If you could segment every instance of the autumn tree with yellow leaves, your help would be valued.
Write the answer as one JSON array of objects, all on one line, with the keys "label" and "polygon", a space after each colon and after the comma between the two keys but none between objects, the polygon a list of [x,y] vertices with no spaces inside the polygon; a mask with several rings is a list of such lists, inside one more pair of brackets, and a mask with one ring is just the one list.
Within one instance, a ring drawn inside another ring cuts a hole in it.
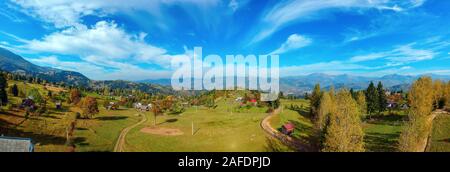
[{"label": "autumn tree with yellow leaves", "polygon": [[432,113],[433,109],[433,104],[436,93],[431,88],[433,88],[433,80],[429,77],[423,77],[415,81],[410,89],[408,99],[409,99],[410,107],[408,114],[409,119],[405,126],[403,131],[401,134],[399,142],[399,147],[400,151],[405,152],[418,152],[423,151],[421,146],[426,139],[431,128],[431,122],[429,118]]},{"label": "autumn tree with yellow leaves", "polygon": [[[326,131],[323,142],[323,146],[322,151],[327,152],[361,152],[365,151],[363,142],[364,134],[363,130],[361,126],[360,111],[357,103],[353,98],[350,92],[346,89],[341,89],[337,94],[335,98],[334,107],[329,114],[329,120],[326,126]],[[325,96],[323,100],[327,99]]]}]

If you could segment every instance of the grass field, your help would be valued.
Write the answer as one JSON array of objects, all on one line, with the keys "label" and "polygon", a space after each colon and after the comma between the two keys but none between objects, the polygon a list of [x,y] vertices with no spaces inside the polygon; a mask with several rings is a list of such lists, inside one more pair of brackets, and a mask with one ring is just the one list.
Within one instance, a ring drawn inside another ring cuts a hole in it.
[{"label": "grass field", "polygon": [[431,143],[427,151],[430,152],[449,152],[450,150],[450,115],[441,115],[439,116],[438,116],[434,119],[432,135],[431,139]]},{"label": "grass field", "polygon": [[[131,131],[127,136],[125,151],[136,151],[143,152],[152,151],[156,152],[169,151],[185,151],[194,152],[198,151],[239,152],[290,151],[287,147],[274,140],[267,138],[260,125],[263,118],[267,115],[267,107],[241,107],[232,99],[219,99],[214,110],[201,107],[189,107],[186,112],[178,115],[165,115],[157,117],[158,128],[167,129],[174,129],[183,134],[176,136],[172,136],[144,133],[139,130],[146,127],[153,127],[154,116],[151,112],[143,113],[150,119],[144,124]],[[66,145],[65,130],[63,123],[64,114],[79,111],[76,107],[63,103],[63,110],[56,110],[54,103],[49,101],[47,105],[48,111],[40,116],[31,116],[26,119],[24,111],[19,109],[9,110],[4,109],[0,114],[0,124],[7,127],[7,135],[21,137],[32,138],[37,152],[63,152],[69,150]],[[109,111],[102,107],[98,107],[100,111],[93,119],[78,119],[74,137],[74,141],[77,152],[112,152],[121,130],[138,122],[141,118],[136,110],[123,108],[115,111]],[[27,89],[36,88],[44,97],[50,89],[55,93],[61,91],[68,91],[57,88],[53,88],[35,84],[26,84],[22,82],[10,81],[10,85],[17,84],[20,89]],[[20,104],[21,98],[9,95],[12,104]],[[104,101],[101,96],[89,92],[89,96],[97,97],[99,105]],[[194,122],[196,134],[192,135],[192,122]]]},{"label": "grass field", "polygon": [[[26,120],[24,110],[16,109],[10,111],[5,109],[0,114],[0,125],[9,128],[4,132],[9,136],[32,138],[35,145],[35,151],[40,152],[62,152],[67,151],[65,132],[65,126],[63,124],[63,116],[77,109],[63,102],[63,110],[56,110],[53,102],[49,101],[47,103],[48,112],[40,116],[30,116]],[[74,140],[76,147],[76,151],[92,151],[96,152],[101,151],[112,151],[115,143],[119,134],[122,129],[137,122],[140,118],[136,116],[137,112],[133,109],[123,109],[115,111],[107,111],[104,107],[99,107],[100,113],[92,119],[81,119],[77,120],[77,127],[74,136]],[[47,95],[47,90],[51,90],[55,93],[59,91],[67,91],[56,87],[48,87],[44,90],[44,86],[35,84],[25,84],[22,82],[10,81],[9,85],[17,84],[20,89],[27,89],[36,88],[42,96]],[[9,95],[10,103],[16,104],[20,104],[21,98]],[[89,96],[101,97],[93,94]],[[99,99],[99,105],[103,100]]]},{"label": "grass field", "polygon": [[[403,123],[406,118],[406,113],[399,111],[388,113],[378,116],[373,117],[369,120],[364,120],[362,125],[365,132],[365,139],[364,137],[366,151],[373,152],[384,152],[397,151],[399,137],[402,130]],[[308,115],[309,103],[307,100],[281,100],[282,104],[284,108],[283,112],[279,115],[274,116],[271,121],[272,128],[280,129],[282,125],[291,122],[296,125],[296,129],[293,134],[293,137],[307,140],[310,139],[313,133],[313,124]],[[301,108],[293,110],[290,109],[291,105]]]},{"label": "grass field", "polygon": [[407,114],[403,111],[393,111],[389,112],[385,112],[380,115],[376,115],[368,119],[363,120],[363,128],[365,132],[364,143],[365,141],[365,147],[366,151],[371,152],[394,152],[398,151],[398,144],[399,138],[403,128],[404,123],[407,119]]},{"label": "grass field", "polygon": [[76,151],[85,152],[108,152],[113,151],[115,144],[122,129],[123,129],[138,122],[141,118],[135,115],[139,113],[133,109],[124,109],[113,111],[108,111],[103,108],[100,108],[100,113],[94,119],[90,120],[78,120],[77,124],[77,128],[75,132],[75,143],[77,147]]},{"label": "grass field", "polygon": [[[310,119],[309,114],[309,101],[300,99],[301,100],[282,100],[281,102],[283,109],[281,113],[272,117],[270,123],[273,128],[280,130],[283,125],[289,122],[294,124],[296,128],[291,136],[298,139],[309,140],[313,133],[313,125]],[[298,107],[298,109],[292,108],[290,107]]]},{"label": "grass field", "polygon": [[[267,107],[241,106],[231,98],[218,98],[216,102],[216,108],[210,109],[203,107],[190,107],[183,113],[176,115],[165,115],[157,117],[157,126],[153,125],[155,116],[150,112],[144,112],[148,119],[146,123],[131,130],[128,134],[125,141],[125,151],[142,152],[247,152],[282,151],[293,151],[274,140],[267,137],[260,125],[261,121],[267,116]],[[66,113],[77,111],[76,107],[63,103],[63,110],[56,110],[53,102],[47,102],[48,112],[40,116],[30,116],[27,120],[22,109],[7,110],[5,106],[0,113],[0,129],[7,127],[7,135],[21,137],[32,138],[35,143],[35,150],[39,152],[57,152],[68,151],[65,142],[65,127],[62,120]],[[76,151],[83,152],[107,152],[112,151],[120,133],[123,129],[136,123],[141,120],[136,110],[123,108],[115,111],[109,111],[102,107],[98,107],[101,112],[92,119],[78,119],[74,137],[74,142],[76,146]],[[398,141],[406,115],[402,112],[395,112],[390,115],[385,114],[373,117],[369,120],[364,120],[363,127],[365,134],[365,147],[367,151],[378,152],[397,151]],[[312,138],[313,132],[312,122],[309,115],[309,101],[300,99],[298,100],[281,100],[282,112],[271,119],[270,124],[273,128],[278,129],[289,121],[297,127],[291,136],[308,141]],[[450,151],[450,145],[448,133],[450,133],[450,116],[440,116],[434,122],[432,143],[428,151]],[[52,90],[53,92],[66,91],[55,87],[44,87],[40,85],[11,81],[10,85],[15,83],[21,88],[37,88],[43,96],[47,94],[47,90]],[[9,98],[12,104],[20,104],[21,98],[10,96]],[[100,95],[89,92],[89,96],[93,96],[98,98],[99,105],[104,101]],[[192,132],[192,124],[194,124],[194,136]],[[140,131],[145,128],[145,132]]]},{"label": "grass field", "polygon": [[[220,152],[261,152],[275,150],[289,150],[285,147],[278,144],[273,144],[273,140],[267,138],[260,125],[261,121],[267,114],[264,109],[260,109],[255,107],[244,113],[232,112],[226,104],[230,105],[228,100],[222,100],[217,103],[218,107],[216,109],[198,108],[190,108],[185,112],[179,115],[166,115],[157,117],[157,129],[177,131],[178,135],[171,135],[162,133],[156,134],[143,133],[140,129],[147,128],[153,128],[154,118],[151,113],[145,113],[148,117],[149,121],[145,124],[130,131],[127,137],[126,144],[126,151],[163,152]],[[194,130],[191,129],[194,122]],[[195,131],[193,136],[192,131]]]}]

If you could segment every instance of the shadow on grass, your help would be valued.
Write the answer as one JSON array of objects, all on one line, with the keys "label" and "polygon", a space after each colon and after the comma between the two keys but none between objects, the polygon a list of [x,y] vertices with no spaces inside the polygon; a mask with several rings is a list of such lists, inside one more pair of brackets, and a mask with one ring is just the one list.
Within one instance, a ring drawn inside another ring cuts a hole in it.
[{"label": "shadow on grass", "polygon": [[184,111],[178,111],[180,112],[176,112],[168,113],[168,115],[173,115],[174,116],[182,114]]},{"label": "shadow on grass", "polygon": [[372,152],[394,152],[398,151],[398,141],[397,141],[400,136],[400,132],[398,132],[394,134],[371,133],[367,133],[364,138],[365,142],[365,147],[367,151]]},{"label": "shadow on grass", "polygon": [[310,119],[311,117],[311,116],[310,112],[308,108],[288,108],[288,109],[296,112],[300,115],[306,118]]},{"label": "shadow on grass", "polygon": [[95,118],[98,120],[105,121],[122,120],[126,119],[129,117],[123,116],[109,116],[107,117],[99,117]]},{"label": "shadow on grass", "polygon": [[27,138],[31,138],[34,143],[38,143],[41,145],[65,145],[66,141],[66,138],[64,137],[52,135],[37,133],[31,132],[27,132],[20,130],[12,128],[7,128],[5,133],[3,134],[6,136],[16,137]]},{"label": "shadow on grass", "polygon": [[60,118],[55,116],[49,115],[43,115],[42,117],[53,119],[62,119]]},{"label": "shadow on grass", "polygon": [[12,116],[20,118],[24,118],[24,116],[22,116],[9,112],[0,112],[3,114],[8,116]]},{"label": "shadow on grass", "polygon": [[163,122],[156,124],[159,125],[167,123],[173,123],[178,121],[179,120],[174,118],[172,119],[168,119]]},{"label": "shadow on grass", "polygon": [[86,142],[86,138],[84,137],[77,137],[73,139],[73,143],[80,146],[86,146],[90,145],[90,144]]},{"label": "shadow on grass", "polygon": [[266,142],[265,151],[270,152],[292,152],[294,151],[283,144],[279,141],[272,138],[268,136],[266,138]]},{"label": "shadow on grass", "polygon": [[16,124],[10,122],[2,119],[0,119],[0,128],[6,127],[5,128],[7,127],[5,126],[14,125],[15,127]]},{"label": "shadow on grass", "polygon": [[440,140],[438,141],[443,142],[450,143],[450,138],[445,139]]},{"label": "shadow on grass", "polygon": [[375,115],[377,116],[373,116],[365,120],[370,124],[379,124],[395,126],[399,126],[403,124],[403,122],[407,120],[409,118],[405,115]]}]

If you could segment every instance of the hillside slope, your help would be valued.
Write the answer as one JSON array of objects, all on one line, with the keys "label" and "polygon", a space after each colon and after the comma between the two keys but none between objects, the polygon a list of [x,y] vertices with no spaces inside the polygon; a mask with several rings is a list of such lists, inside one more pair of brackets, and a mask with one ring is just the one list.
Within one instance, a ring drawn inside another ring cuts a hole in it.
[{"label": "hillside slope", "polygon": [[51,68],[38,66],[27,61],[22,57],[7,50],[0,47],[0,70],[6,71],[8,72],[20,74],[27,75],[40,78],[52,82],[64,82],[70,85],[82,85],[87,86],[91,81],[85,76],[77,72],[70,71],[66,71],[58,69]]}]

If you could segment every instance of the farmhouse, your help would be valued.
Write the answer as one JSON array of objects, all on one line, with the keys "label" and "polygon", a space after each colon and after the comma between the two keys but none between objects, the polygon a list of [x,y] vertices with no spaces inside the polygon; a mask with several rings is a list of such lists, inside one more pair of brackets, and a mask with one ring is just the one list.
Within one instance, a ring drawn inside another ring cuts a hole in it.
[{"label": "farmhouse", "polygon": [[33,100],[29,98],[25,99],[23,99],[21,104],[20,107],[22,109],[29,108],[33,110],[36,108],[35,104]]},{"label": "farmhouse", "polygon": [[150,111],[151,107],[152,109],[152,104],[144,105],[141,103],[135,103],[134,105],[135,109],[143,111]]},{"label": "farmhouse", "polygon": [[0,152],[32,152],[34,151],[34,147],[32,143],[31,139],[26,138],[22,138],[8,137],[0,136]]},{"label": "farmhouse", "polygon": [[108,109],[106,110],[117,110],[118,108],[118,104],[114,102],[109,102],[109,104],[106,108]]},{"label": "farmhouse", "polygon": [[257,100],[255,99],[251,99],[250,101],[254,107],[255,106],[257,105]]},{"label": "farmhouse", "polygon": [[295,129],[295,125],[291,123],[287,123],[283,125],[282,128],[282,133],[287,135],[291,135],[294,131]]},{"label": "farmhouse", "polygon": [[62,108],[62,103],[60,101],[55,103],[55,108],[59,110],[63,109]]}]

